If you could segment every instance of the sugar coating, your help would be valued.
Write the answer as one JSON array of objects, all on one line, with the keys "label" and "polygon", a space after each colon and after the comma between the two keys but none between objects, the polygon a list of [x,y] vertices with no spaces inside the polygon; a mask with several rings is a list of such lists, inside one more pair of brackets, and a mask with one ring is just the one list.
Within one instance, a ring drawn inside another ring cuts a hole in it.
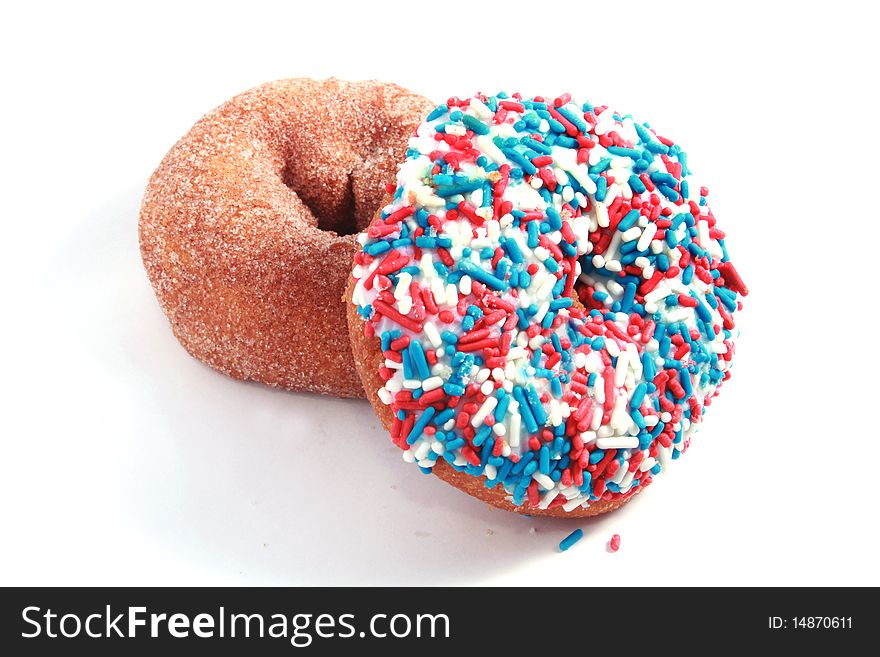
[{"label": "sugar coating", "polygon": [[[451,100],[432,111],[410,142],[406,160],[399,166],[394,197],[360,239],[350,290],[365,340],[379,340],[376,400],[390,411],[392,440],[403,450],[404,459],[448,479],[469,479],[504,495],[508,507],[534,514],[586,515],[618,506],[651,482],[686,450],[707,406],[728,374],[736,337],[733,316],[747,290],[727,254],[724,239],[706,202],[707,190],[695,184],[681,148],[630,117],[563,96],[551,101],[496,95]],[[496,504],[498,495],[482,495],[468,482],[467,491]]]},{"label": "sugar coating", "polygon": [[355,248],[354,231],[365,227],[380,204],[397,162],[404,157],[407,139],[432,106],[426,99],[394,85],[377,82],[295,79],[268,83],[237,96],[204,117],[171,149],[149,181],[141,207],[139,234],[144,265],[162,307],[179,341],[191,354],[227,375],[280,387],[346,396],[362,396],[364,392],[353,368],[342,297]]}]

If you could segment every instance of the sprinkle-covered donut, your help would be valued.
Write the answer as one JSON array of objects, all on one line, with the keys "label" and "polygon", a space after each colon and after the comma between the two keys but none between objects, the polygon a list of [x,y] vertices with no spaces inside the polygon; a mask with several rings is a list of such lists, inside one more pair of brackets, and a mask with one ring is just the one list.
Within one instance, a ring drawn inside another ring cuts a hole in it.
[{"label": "sprinkle-covered donut", "polygon": [[351,365],[351,351],[342,299],[356,246],[353,233],[365,227],[381,204],[396,164],[404,157],[407,140],[432,105],[425,99],[393,84],[293,79],[266,84],[239,95],[204,117],[170,150],[148,183],[140,215],[140,245],[148,277],[179,341],[194,356],[228,375],[286,388],[349,396],[363,396],[363,388]]},{"label": "sprinkle-covered donut", "polygon": [[617,508],[644,488],[686,450],[707,406],[728,376],[736,335],[733,316],[747,290],[729,258],[720,229],[706,202],[707,190],[692,181],[684,150],[647,126],[603,106],[573,102],[568,94],[551,101],[499,95],[450,100],[432,111],[411,140],[391,199],[361,236],[350,285],[349,325],[359,372],[376,411],[407,460],[497,507],[534,515],[587,516]]}]

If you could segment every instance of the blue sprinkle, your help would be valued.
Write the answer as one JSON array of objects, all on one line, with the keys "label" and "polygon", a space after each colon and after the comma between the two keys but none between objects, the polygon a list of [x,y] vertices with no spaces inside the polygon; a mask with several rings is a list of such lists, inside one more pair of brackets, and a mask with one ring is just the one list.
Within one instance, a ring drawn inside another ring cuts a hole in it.
[{"label": "blue sprinkle", "polygon": [[553,151],[545,144],[537,141],[530,137],[523,137],[520,141],[522,144],[544,155],[550,155]]},{"label": "blue sprinkle", "polygon": [[423,412],[416,421],[406,440],[407,444],[410,445],[414,444],[422,435],[425,428],[426,428],[436,412],[432,406],[428,406]]},{"label": "blue sprinkle", "polygon": [[607,179],[603,176],[599,176],[596,181],[597,189],[594,196],[597,202],[603,202],[607,194]]},{"label": "blue sprinkle", "polygon": [[566,551],[583,538],[584,534],[583,530],[579,528],[572,532],[567,536],[559,543],[559,547],[561,551]]},{"label": "blue sprinkle", "polygon": [[412,340],[409,349],[410,357],[418,372],[419,377],[423,380],[431,377],[430,369],[421,344],[416,340]]},{"label": "blue sprinkle", "polygon": [[664,184],[662,184],[657,186],[657,189],[672,202],[677,202],[679,199],[679,193],[670,187]]},{"label": "blue sprinkle", "polygon": [[513,262],[519,264],[524,262],[523,255],[515,239],[510,238],[503,241],[503,246],[508,255]]},{"label": "blue sprinkle", "polygon": [[508,287],[505,282],[476,265],[469,260],[461,259],[458,264],[459,269],[473,278],[485,284],[489,287],[495,290],[503,290]]},{"label": "blue sprinkle", "polygon": [[621,220],[618,225],[618,231],[623,232],[633,227],[636,223],[641,215],[638,210],[631,210]]},{"label": "blue sprinkle", "polygon": [[533,414],[530,406],[522,387],[517,385],[513,389],[512,393],[519,405],[519,412],[528,433],[531,434],[536,433],[538,429],[538,425]]},{"label": "blue sprinkle", "polygon": [[547,416],[539,397],[532,384],[530,384],[525,388],[526,394],[526,398],[530,407],[536,422],[542,426],[547,422]]},{"label": "blue sprinkle", "polygon": [[584,120],[579,116],[566,107],[560,107],[556,110],[578,129],[581,133],[585,133],[589,132],[589,128]]},{"label": "blue sprinkle", "polygon": [[629,157],[635,160],[641,159],[641,151],[636,149],[616,146],[610,146],[606,149],[610,154],[625,157]]},{"label": "blue sprinkle", "polygon": [[489,127],[474,117],[465,114],[461,116],[461,120],[464,125],[475,133],[481,135],[489,134]]},{"label": "blue sprinkle", "polygon": [[431,111],[431,113],[427,116],[426,121],[430,122],[435,120],[441,117],[448,112],[448,106],[445,104],[441,104]]},{"label": "blue sprinkle", "polygon": [[527,230],[528,236],[527,240],[527,244],[530,249],[536,249],[539,245],[539,230],[537,225],[535,221],[531,221],[528,225]]},{"label": "blue sprinkle", "polygon": [[630,188],[637,194],[641,194],[648,190],[647,189],[643,182],[639,178],[637,175],[634,174],[629,177],[628,181]]},{"label": "blue sprinkle", "polygon": [[537,169],[531,161],[513,149],[502,149],[502,151],[507,158],[521,167],[523,172],[530,175],[537,173]]},{"label": "blue sprinkle", "polygon": [[561,217],[557,211],[551,207],[547,207],[546,213],[548,220],[550,226],[553,231],[562,229],[562,221]]},{"label": "blue sprinkle", "polygon": [[539,468],[541,473],[545,475],[549,475],[550,471],[550,452],[549,448],[546,444],[541,447],[539,455]]},{"label": "blue sprinkle", "polygon": [[564,125],[558,121],[552,118],[547,118],[548,123],[552,131],[559,133],[565,133],[566,129]]}]

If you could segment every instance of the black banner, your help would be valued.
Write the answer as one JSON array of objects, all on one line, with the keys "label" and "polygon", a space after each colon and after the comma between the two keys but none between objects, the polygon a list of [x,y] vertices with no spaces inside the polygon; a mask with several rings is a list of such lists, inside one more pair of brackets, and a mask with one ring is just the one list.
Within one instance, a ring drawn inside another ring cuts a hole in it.
[{"label": "black banner", "polygon": [[764,647],[838,648],[866,644],[869,628],[877,623],[878,609],[873,590],[843,589],[600,589],[452,588],[434,589],[270,588],[213,588],[191,589],[149,588],[51,588],[43,589],[3,589],[0,610],[0,645],[6,655],[59,654],[81,649],[90,655],[148,654],[176,655],[205,650],[213,654],[345,654],[378,649],[384,654],[438,653],[450,650],[490,650],[494,653],[526,654],[532,650],[585,656],[600,651],[655,651],[659,645],[707,650]]}]

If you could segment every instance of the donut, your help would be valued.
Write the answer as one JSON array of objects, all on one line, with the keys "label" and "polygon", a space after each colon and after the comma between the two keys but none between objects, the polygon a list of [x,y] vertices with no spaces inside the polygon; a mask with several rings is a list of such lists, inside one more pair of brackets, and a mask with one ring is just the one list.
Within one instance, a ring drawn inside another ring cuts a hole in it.
[{"label": "donut", "polygon": [[583,517],[614,510],[638,494],[687,449],[709,403],[727,378],[737,333],[732,319],[748,291],[729,257],[724,238],[707,203],[707,190],[693,181],[684,150],[649,127],[604,106],[573,102],[568,93],[552,100],[502,94],[450,100],[434,109],[418,129],[397,172],[396,188],[360,239],[348,290],[348,319],[357,369],[380,420],[407,461],[496,507],[528,515]]},{"label": "donut", "polygon": [[381,203],[411,134],[433,105],[422,97],[397,86],[373,81],[290,79],[265,84],[233,98],[199,120],[168,153],[148,182],[141,209],[139,225],[140,248],[147,274],[175,336],[191,355],[229,376],[289,389],[354,397],[363,396],[363,388],[354,370],[342,298],[356,246],[354,233],[366,226]]}]

